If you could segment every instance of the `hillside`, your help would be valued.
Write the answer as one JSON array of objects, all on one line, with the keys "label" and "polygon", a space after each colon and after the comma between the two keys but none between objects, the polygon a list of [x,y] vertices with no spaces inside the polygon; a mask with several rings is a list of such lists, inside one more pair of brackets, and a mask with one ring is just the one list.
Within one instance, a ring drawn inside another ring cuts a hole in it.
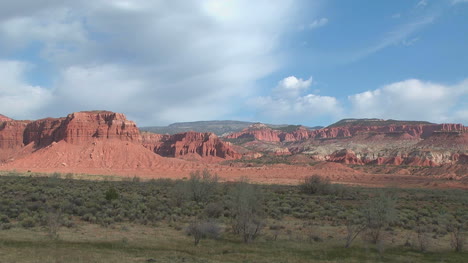
[{"label": "hillside", "polygon": [[245,128],[253,124],[253,122],[236,121],[228,120],[216,120],[212,121],[206,121],[184,122],[174,123],[167,126],[159,126],[141,127],[140,130],[143,131],[162,134],[174,134],[191,131],[202,132],[209,132],[213,133],[217,135],[222,135],[228,133],[240,131]]},{"label": "hillside", "polygon": [[328,126],[326,127],[329,128],[348,126],[380,126],[401,125],[419,125],[434,124],[426,121],[416,121],[394,120],[390,119],[388,120],[372,118],[366,119],[354,119],[350,118],[352,119],[343,119],[335,123]]},{"label": "hillside", "polygon": [[[191,131],[206,133],[206,132],[213,133],[219,136],[231,133],[239,132],[246,128],[255,124],[254,122],[250,122],[230,120],[214,120],[212,121],[206,121],[184,122],[174,123],[167,126],[154,126],[140,127],[141,132],[142,131],[163,134],[171,134],[169,135]],[[277,124],[264,124],[272,129],[283,130],[292,130],[301,125]],[[306,127],[312,129],[319,129],[324,127],[318,126],[313,127]]]}]

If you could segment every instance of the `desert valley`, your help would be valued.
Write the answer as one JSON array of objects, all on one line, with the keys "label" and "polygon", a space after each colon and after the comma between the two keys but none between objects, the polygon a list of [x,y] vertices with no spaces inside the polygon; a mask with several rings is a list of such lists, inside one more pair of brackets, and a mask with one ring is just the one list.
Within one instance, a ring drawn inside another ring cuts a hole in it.
[{"label": "desert valley", "polygon": [[4,0],[0,2],[0,263],[118,263],[122,262],[201,263],[283,263],[468,262],[468,26],[468,0],[351,0],[109,0]]},{"label": "desert valley", "polygon": [[[362,185],[409,187],[447,187],[468,188],[468,128],[460,124],[435,124],[427,122],[368,119],[345,119],[327,127],[311,129],[301,126],[289,125],[269,126],[258,122],[248,125],[240,131],[216,135],[208,128],[203,132],[190,131],[173,134],[159,134],[140,130],[135,122],[127,119],[124,114],[105,111],[74,112],[63,118],[49,118],[33,121],[19,121],[3,116],[0,128],[0,169],[6,171],[15,170],[25,172],[95,174],[148,178],[187,178],[190,172],[206,168],[217,173],[225,182],[247,177],[254,182],[296,184],[302,181],[304,177],[315,174],[328,178],[334,182]],[[230,125],[224,125],[227,130]]]},{"label": "desert valley", "polygon": [[[123,114],[107,111],[85,111],[72,113],[63,118],[47,118],[33,121],[15,120],[2,115],[0,123],[0,225],[3,235],[0,239],[1,259],[10,262],[185,262],[342,262],[366,262],[435,261],[458,262],[467,255],[464,248],[467,213],[468,165],[468,129],[460,124],[435,124],[427,122],[372,119],[345,119],[326,127],[307,127],[296,125],[277,125],[232,121],[214,121],[178,123],[163,127],[139,127]],[[163,130],[164,134],[153,132]]]}]

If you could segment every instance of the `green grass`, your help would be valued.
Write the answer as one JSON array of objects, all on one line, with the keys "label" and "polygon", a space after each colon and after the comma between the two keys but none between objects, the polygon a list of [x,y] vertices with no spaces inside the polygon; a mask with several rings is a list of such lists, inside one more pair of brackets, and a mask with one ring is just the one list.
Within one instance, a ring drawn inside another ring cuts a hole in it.
[{"label": "green grass", "polygon": [[291,239],[285,236],[275,241],[263,238],[250,244],[245,244],[231,234],[220,240],[202,240],[199,246],[194,246],[191,238],[176,230],[166,225],[155,228],[144,226],[129,226],[130,230],[112,229],[95,226],[88,224],[84,224],[79,227],[79,231],[72,229],[61,229],[59,240],[51,240],[39,229],[3,231],[0,240],[0,262],[147,262],[150,258],[157,262],[462,262],[467,257],[468,253],[458,253],[447,251],[422,253],[414,250],[402,247],[389,247],[379,252],[376,246],[372,245],[359,244],[348,249],[343,248],[341,240],[337,238],[324,242],[312,242],[296,239]]},{"label": "green grass", "polygon": [[[467,252],[455,254],[450,246],[450,236],[445,226],[448,221],[466,223],[468,212],[468,192],[461,190],[411,189],[379,189],[355,187],[346,187],[333,194],[305,194],[297,186],[275,185],[255,185],[256,189],[262,196],[261,202],[265,226],[260,237],[247,245],[231,229],[230,192],[236,184],[223,182],[212,195],[200,203],[187,199],[181,191],[187,182],[164,179],[147,181],[125,180],[96,176],[81,176],[55,174],[51,176],[13,173],[9,172],[0,178],[0,262],[147,262],[150,258],[160,262],[461,262],[468,257]],[[358,212],[367,201],[382,192],[386,192],[397,197],[396,207],[398,219],[386,228],[383,246],[372,245],[360,236],[349,249],[344,249],[345,225],[347,215]],[[202,240],[198,247],[193,246],[193,239],[185,234],[184,230],[194,219],[205,215],[205,208],[210,204],[219,207],[221,215],[216,219],[224,231],[219,240]],[[428,252],[423,253],[404,246],[407,236],[414,243],[416,218],[425,222],[429,230],[430,242]],[[47,235],[48,214],[59,206],[63,217],[58,240],[52,240]],[[110,189],[117,189],[118,199],[106,200],[105,193]]]}]

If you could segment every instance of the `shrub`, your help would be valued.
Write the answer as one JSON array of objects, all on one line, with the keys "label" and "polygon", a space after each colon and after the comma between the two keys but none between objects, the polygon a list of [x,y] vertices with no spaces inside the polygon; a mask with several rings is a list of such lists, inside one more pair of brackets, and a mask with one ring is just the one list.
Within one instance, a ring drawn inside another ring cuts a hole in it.
[{"label": "shrub", "polygon": [[20,223],[21,226],[25,228],[30,228],[35,227],[37,222],[36,222],[35,218],[31,217],[25,217]]},{"label": "shrub", "polygon": [[109,188],[105,193],[105,199],[109,201],[115,200],[119,198],[119,194],[115,188],[113,187]]},{"label": "shrub", "polygon": [[224,210],[224,208],[222,204],[220,203],[211,203],[207,205],[204,210],[204,214],[209,218],[218,218],[223,214]]},{"label": "shrub", "polygon": [[329,193],[331,185],[329,180],[323,178],[318,175],[313,175],[305,178],[303,183],[300,186],[301,191],[304,193],[308,194],[312,194]]},{"label": "shrub", "polygon": [[220,227],[213,221],[197,221],[190,223],[186,230],[186,233],[194,238],[194,244],[196,247],[199,243],[201,239],[209,238],[211,239],[215,239],[219,237],[220,233]]}]

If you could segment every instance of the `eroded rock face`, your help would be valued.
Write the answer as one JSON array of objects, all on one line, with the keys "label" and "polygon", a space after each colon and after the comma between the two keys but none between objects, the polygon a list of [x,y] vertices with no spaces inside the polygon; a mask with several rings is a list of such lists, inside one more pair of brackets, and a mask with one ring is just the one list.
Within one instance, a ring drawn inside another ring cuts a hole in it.
[{"label": "eroded rock face", "polygon": [[134,122],[126,119],[125,115],[106,111],[97,111],[93,112],[79,112],[70,114],[64,118],[48,118],[30,122],[24,130],[23,141],[25,145],[32,143],[38,148],[47,146],[53,142],[57,142],[63,140],[71,144],[79,144],[91,141],[97,139],[117,139],[126,141],[139,142],[140,138],[139,130]]},{"label": "eroded rock face", "polygon": [[300,141],[305,140],[311,138],[314,134],[312,130],[307,129],[304,127],[300,127],[293,131],[289,132],[285,132],[280,130],[276,130],[269,127],[265,125],[260,124],[256,124],[247,128],[240,132],[230,134],[225,136],[224,138],[229,139],[237,139],[250,138],[255,140],[271,142],[289,142]]},{"label": "eroded rock face", "polygon": [[13,149],[20,148],[24,146],[23,138],[25,129],[30,122],[28,121],[15,121],[5,121],[0,123],[0,149]]},{"label": "eroded rock face", "polygon": [[9,121],[11,121],[14,120],[4,115],[0,114],[0,122]]},{"label": "eroded rock face", "polygon": [[224,142],[218,138],[215,134],[211,133],[187,132],[173,135],[165,135],[146,133],[142,134],[142,141],[143,145],[161,156],[170,157],[181,157],[190,154],[197,154],[203,157],[219,157],[225,159],[238,159],[242,157],[242,155],[236,152],[228,142]]},{"label": "eroded rock face", "polygon": [[370,125],[364,121],[362,125],[355,122],[344,122],[340,125],[316,130],[311,130],[301,127],[288,132],[272,129],[265,125],[246,128],[241,132],[228,135],[227,139],[238,139],[249,138],[255,141],[241,143],[248,148],[275,155],[275,151],[271,150],[276,148],[287,147],[291,153],[298,154],[303,153],[313,156],[314,160],[323,160],[346,164],[363,165],[367,164],[388,165],[399,165],[432,166],[462,163],[464,159],[460,161],[458,156],[465,156],[468,152],[468,128],[460,124],[435,124],[418,122],[390,121],[381,120],[386,124],[381,123],[377,120]]},{"label": "eroded rock face", "polygon": [[124,114],[105,111],[98,112],[81,112],[69,114],[63,121],[59,131],[57,135],[69,143],[76,144],[88,141],[93,138],[104,139],[117,139],[126,141],[139,142],[140,140],[140,134],[135,122],[127,120]]},{"label": "eroded rock face", "polygon": [[357,164],[361,165],[365,163],[358,157],[356,155],[352,150],[344,149],[339,151],[338,151],[327,157],[328,161],[335,162],[337,162],[347,164]]},{"label": "eroded rock face", "polygon": [[462,132],[468,132],[468,127],[465,127],[461,124],[443,124],[397,125],[373,126],[346,126],[326,128],[315,130],[310,130],[302,127],[290,132],[284,132],[279,130],[275,130],[265,125],[256,124],[240,132],[230,134],[224,137],[228,139],[251,138],[261,141],[274,142],[290,142],[301,141],[309,139],[323,139],[346,138],[355,136],[364,133],[378,133],[403,137],[407,139],[424,139],[440,132],[449,132],[453,133]]},{"label": "eroded rock face", "polygon": [[21,121],[7,120],[0,123],[0,161],[4,161],[10,157],[14,157],[15,152],[19,152],[28,145],[31,150],[43,148],[61,141],[75,145],[83,145],[100,140],[116,140],[130,142],[144,146],[159,155],[170,157],[178,157],[190,154],[197,154],[203,157],[217,157],[227,159],[236,159],[241,158],[241,154],[237,153],[229,143],[221,141],[214,133],[208,133],[188,132],[171,136],[158,134],[146,133],[140,134],[139,130],[134,122],[127,120],[124,114],[105,111],[87,111],[74,113],[62,118],[48,118],[35,121]]}]

